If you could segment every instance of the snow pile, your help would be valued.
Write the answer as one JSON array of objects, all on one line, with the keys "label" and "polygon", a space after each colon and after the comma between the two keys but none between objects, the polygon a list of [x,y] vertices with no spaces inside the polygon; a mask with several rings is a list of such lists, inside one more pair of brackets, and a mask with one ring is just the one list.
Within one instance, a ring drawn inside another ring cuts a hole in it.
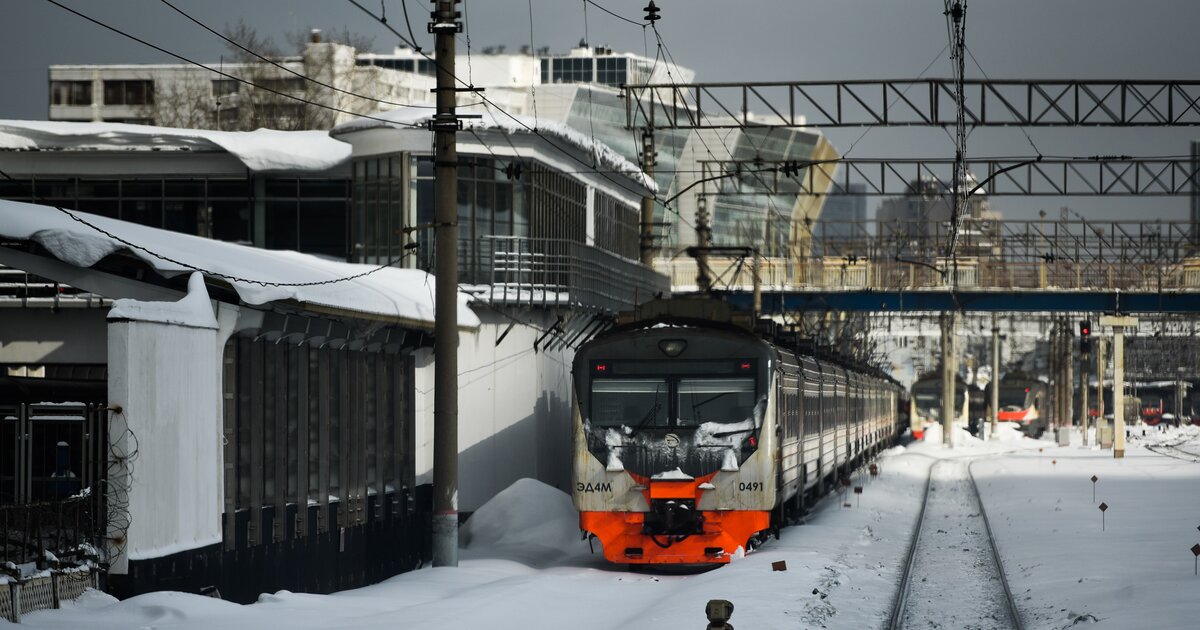
[{"label": "snow pile", "polygon": [[588,545],[581,540],[578,515],[568,495],[537,480],[526,478],[517,481],[474,512],[461,529],[462,544],[476,556],[513,559],[533,566],[543,566],[571,555],[588,552]]},{"label": "snow pile", "polygon": [[[430,327],[434,318],[434,277],[420,270],[387,268],[350,280],[319,284],[373,271],[375,266],[340,262],[292,251],[266,250],[164,230],[76,211],[66,212],[47,206],[0,200],[0,237],[37,242],[58,259],[75,266],[88,267],[117,251],[127,251],[167,278],[203,269],[212,281],[230,283],[243,301],[254,306],[285,300],[372,317],[394,319],[412,326]],[[458,323],[461,328],[477,328],[481,321],[467,305],[470,296],[459,293]],[[107,236],[73,219],[72,215],[117,237]],[[276,286],[307,282],[308,286]],[[173,259],[169,262],[145,250]],[[129,247],[116,238],[138,246]]]},{"label": "snow pile", "polygon": [[249,169],[256,172],[285,171],[322,171],[337,167],[351,158],[351,145],[331,138],[325,131],[282,131],[263,129],[247,132],[237,132],[159,127],[135,124],[46,121],[0,120],[0,150],[20,151],[37,150],[94,151],[189,151],[202,152],[225,151],[236,157]]},{"label": "snow pile", "polygon": [[[479,114],[482,118],[462,120],[464,129],[497,130],[505,134],[533,133],[530,129],[565,142],[595,157],[599,163],[596,168],[615,171],[633,179],[652,192],[658,192],[657,184],[636,165],[606,145],[565,124],[546,121],[520,115],[508,115],[486,105],[458,106],[457,111],[461,114]],[[422,128],[434,116],[430,109],[401,108],[379,114],[370,119],[361,118],[348,121],[334,128],[329,134],[335,137],[344,134],[367,129],[382,128],[410,129],[415,127]]]},{"label": "snow pile", "polygon": [[124,319],[138,321],[166,323],[202,328],[217,329],[217,323],[201,273],[193,272],[189,279],[187,296],[176,302],[146,302],[130,299],[116,299],[107,316],[109,320]]}]

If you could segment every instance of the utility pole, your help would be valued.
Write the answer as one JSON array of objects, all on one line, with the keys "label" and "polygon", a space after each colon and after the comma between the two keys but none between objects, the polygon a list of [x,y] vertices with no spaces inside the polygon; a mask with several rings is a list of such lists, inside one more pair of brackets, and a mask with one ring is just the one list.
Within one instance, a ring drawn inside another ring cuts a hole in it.
[{"label": "utility pole", "polygon": [[[702,293],[708,293],[712,287],[712,279],[709,274],[708,261],[708,251],[712,244],[711,235],[712,235],[709,214],[707,210],[707,196],[702,193],[697,199],[696,225],[697,245],[695,259],[697,267],[697,290]],[[653,257],[651,253],[650,263],[643,260],[644,264],[651,265]],[[650,200],[651,208],[654,200]]]},{"label": "utility pole", "polygon": [[1073,425],[1074,398],[1073,351],[1071,328],[1068,318],[1064,317],[1061,324],[1063,341],[1061,345],[1062,349],[1062,368],[1064,421],[1056,437],[1059,446],[1068,446],[1070,431]]},{"label": "utility pole", "polygon": [[[653,230],[654,226],[654,198],[650,193],[642,198],[641,215],[640,254],[641,263],[648,267],[653,267],[655,251]],[[655,166],[654,133],[652,128],[647,120],[647,126],[643,129],[642,138],[643,142],[642,151],[642,169],[646,176],[651,182],[654,180]]]},{"label": "utility pole", "polygon": [[942,414],[943,436],[943,444],[947,447],[953,447],[953,420],[956,415],[955,410],[956,388],[953,342],[954,312],[942,313],[941,319],[942,329],[942,342],[941,346],[943,379]]},{"label": "utility pole", "polygon": [[992,371],[991,388],[990,439],[996,438],[998,419],[999,389],[1000,379],[999,375],[1000,357],[1000,330],[998,326],[997,314],[992,313],[992,350],[991,363]]},{"label": "utility pole", "polygon": [[1058,423],[1059,405],[1060,397],[1058,371],[1058,328],[1056,319],[1051,319],[1049,344],[1048,349],[1048,373],[1050,378],[1049,399],[1046,404],[1048,413],[1047,428],[1052,434],[1056,433]]},{"label": "utility pole", "polygon": [[1105,418],[1105,402],[1104,395],[1107,366],[1106,358],[1105,354],[1106,350],[1106,338],[1100,337],[1097,341],[1096,355],[1097,395],[1097,407],[1098,413],[1096,423],[1096,443],[1101,448],[1107,448],[1105,441],[1102,436],[1101,425],[1107,426],[1107,422]]},{"label": "utility pole", "polygon": [[1133,317],[1113,316],[1106,316],[1101,318],[1100,322],[1102,326],[1112,327],[1114,334],[1113,349],[1114,371],[1113,397],[1114,415],[1114,440],[1113,444],[1114,452],[1114,458],[1123,458],[1125,449],[1124,402],[1124,331],[1126,327],[1137,327],[1138,319]]},{"label": "utility pole", "polygon": [[1090,328],[1090,322],[1086,321],[1080,322],[1080,365],[1081,395],[1081,424],[1082,444],[1085,448],[1089,445],[1088,430],[1090,420],[1089,397],[1090,388],[1089,379],[1089,365],[1091,349]]},{"label": "utility pole", "polygon": [[457,361],[458,341],[457,314],[457,160],[456,137],[460,122],[456,114],[455,59],[455,35],[462,29],[455,6],[460,0],[435,0],[436,4],[429,30],[435,34],[436,78],[436,113],[430,125],[434,135],[436,271],[435,293],[434,456],[434,501],[432,523],[432,553],[434,566],[458,566],[458,402]]},{"label": "utility pole", "polygon": [[[654,239],[654,208],[655,200],[651,193],[642,198],[640,234],[640,260],[643,265],[652,268],[655,254]],[[649,181],[653,185],[655,170],[655,148],[653,127],[651,120],[646,120],[642,135],[642,169]],[[660,18],[659,9],[652,0],[643,9],[646,15],[644,19],[653,27]],[[651,99],[651,116],[653,113],[653,99]]]}]

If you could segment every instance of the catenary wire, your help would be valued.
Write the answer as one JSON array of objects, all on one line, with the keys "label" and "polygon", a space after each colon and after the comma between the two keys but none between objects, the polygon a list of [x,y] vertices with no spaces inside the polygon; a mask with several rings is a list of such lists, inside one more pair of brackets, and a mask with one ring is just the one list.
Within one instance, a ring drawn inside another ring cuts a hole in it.
[{"label": "catenary wire", "polygon": [[163,4],[170,8],[182,16],[231,45],[256,58],[303,80],[337,92],[358,98],[382,104],[404,107],[429,109],[437,107],[430,105],[421,105],[391,101],[377,98],[342,89],[320,80],[307,76],[292,69],[249,48],[212,28],[177,6],[168,0],[158,0]]},{"label": "catenary wire", "polygon": [[187,63],[199,67],[226,78],[305,104],[345,114],[359,118],[371,119],[393,125],[420,127],[420,125],[399,123],[380,117],[355,112],[305,99],[265,86],[211,67],[159,46],[98,20],[54,0],[45,1],[103,28]]}]

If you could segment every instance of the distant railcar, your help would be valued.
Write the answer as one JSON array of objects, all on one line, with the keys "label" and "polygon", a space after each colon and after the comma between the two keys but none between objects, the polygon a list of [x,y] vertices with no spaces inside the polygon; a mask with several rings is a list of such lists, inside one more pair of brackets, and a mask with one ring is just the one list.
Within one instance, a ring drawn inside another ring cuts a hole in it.
[{"label": "distant railcar", "polygon": [[574,361],[574,503],[580,513],[580,528],[601,541],[605,558],[616,563],[725,563],[737,551],[773,531],[811,498],[824,492],[898,436],[900,386],[881,374],[851,368],[789,350],[735,325],[675,317],[656,317],[617,328],[581,346]]},{"label": "distant railcar", "polygon": [[1033,437],[1040,437],[1047,425],[1044,409],[1048,390],[1046,384],[1025,374],[1012,373],[1004,376],[1000,382],[998,396],[999,407],[997,415],[997,421],[1016,423],[1024,433]]},{"label": "distant railcar", "polygon": [[[923,439],[927,427],[932,424],[940,424],[942,415],[943,383],[941,371],[939,370],[921,375],[911,386],[910,430],[914,439]],[[961,377],[955,376],[955,397],[953,407],[955,414],[953,422],[966,426],[969,422],[969,401],[966,384]]]}]

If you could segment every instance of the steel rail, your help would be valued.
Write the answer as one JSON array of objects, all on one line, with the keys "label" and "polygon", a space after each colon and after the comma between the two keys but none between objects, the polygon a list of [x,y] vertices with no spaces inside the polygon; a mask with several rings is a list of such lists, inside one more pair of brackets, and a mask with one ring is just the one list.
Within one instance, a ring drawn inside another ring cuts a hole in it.
[{"label": "steel rail", "polygon": [[1016,630],[1023,630],[1020,612],[1015,603],[1001,558],[995,537],[988,518],[985,506],[978,488],[972,469],[977,460],[973,460],[967,464],[968,476],[976,496],[991,549],[993,560],[1001,582],[1005,598]]},{"label": "steel rail", "polygon": [[906,608],[912,570],[921,532],[923,528],[924,518],[932,484],[933,469],[943,461],[939,460],[931,464],[926,482],[922,503],[917,517],[914,532],[908,549],[899,587],[894,602],[892,612],[887,626],[889,630],[900,630]]}]

